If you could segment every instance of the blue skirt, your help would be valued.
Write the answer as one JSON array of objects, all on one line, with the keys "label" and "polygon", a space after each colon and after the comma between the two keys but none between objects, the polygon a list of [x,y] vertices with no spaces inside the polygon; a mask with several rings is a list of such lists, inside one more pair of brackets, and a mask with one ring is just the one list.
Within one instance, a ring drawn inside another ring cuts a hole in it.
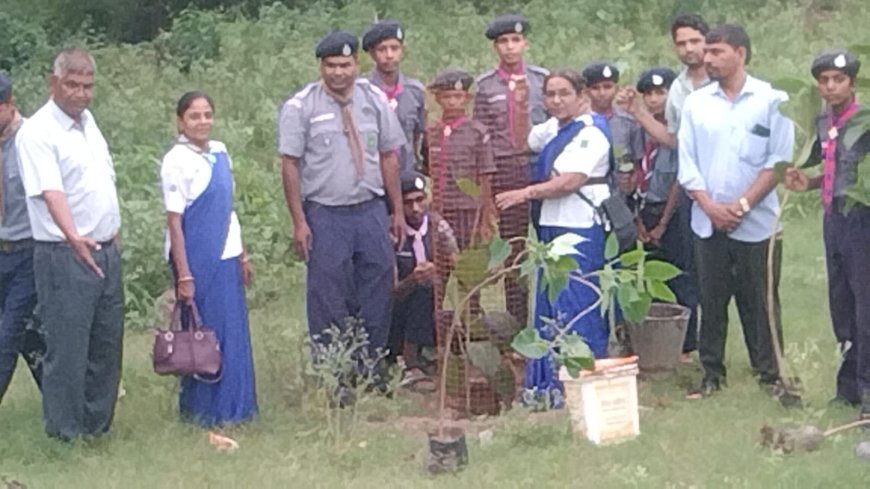
[{"label": "blue skirt", "polygon": [[[553,303],[549,302],[546,288],[539,283],[535,303],[534,324],[540,335],[545,338],[552,338],[555,332],[540,318],[549,318],[561,323],[572,320],[577,314],[593,305],[599,298],[596,292],[584,284],[571,280]],[[562,385],[558,378],[558,367],[550,355],[540,359],[527,361],[522,399],[523,403],[530,406],[539,406],[544,405],[548,408],[560,408],[565,404]],[[564,234],[573,233],[582,236],[586,240],[575,246],[580,255],[572,255],[578,266],[578,271],[585,274],[601,269],[604,263],[604,252],[605,234],[600,224],[589,228],[567,228],[547,226],[541,226],[539,231],[540,241],[549,242]],[[569,330],[580,335],[592,351],[596,358],[606,358],[609,334],[609,330],[606,318],[602,316],[600,308],[596,308],[574,321]],[[597,277],[589,280],[597,285],[598,281]]]},{"label": "blue skirt", "polygon": [[241,267],[239,258],[220,260],[206,297],[196,296],[195,300],[204,325],[214,330],[219,340],[222,356],[222,379],[215,383],[202,382],[190,377],[182,377],[179,404],[182,418],[207,427],[243,422],[252,419],[258,412],[255,389],[255,382],[245,293],[241,278]]}]

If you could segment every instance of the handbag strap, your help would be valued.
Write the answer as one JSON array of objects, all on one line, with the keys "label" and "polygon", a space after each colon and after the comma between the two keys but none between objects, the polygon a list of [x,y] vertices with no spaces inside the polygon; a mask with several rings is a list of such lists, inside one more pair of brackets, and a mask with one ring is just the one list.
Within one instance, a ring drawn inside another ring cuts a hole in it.
[{"label": "handbag strap", "polygon": [[183,308],[188,307],[191,313],[193,321],[191,328],[193,330],[201,330],[203,326],[202,320],[197,307],[193,300],[189,304],[182,301],[176,301],[171,318],[169,329],[173,331],[182,331],[181,320],[181,315]]}]

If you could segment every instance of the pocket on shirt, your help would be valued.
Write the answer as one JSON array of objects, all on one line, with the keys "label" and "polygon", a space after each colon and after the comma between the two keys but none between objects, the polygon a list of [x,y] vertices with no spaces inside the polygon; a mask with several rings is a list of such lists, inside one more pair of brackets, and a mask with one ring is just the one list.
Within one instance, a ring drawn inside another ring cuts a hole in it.
[{"label": "pocket on shirt", "polygon": [[363,145],[366,153],[375,154],[379,152],[379,129],[377,124],[373,123],[359,123],[358,127]]},{"label": "pocket on shirt", "polygon": [[341,137],[341,127],[335,121],[324,122],[316,123],[311,126],[309,133],[309,138],[306,150],[316,155],[331,155],[335,144]]},{"label": "pocket on shirt", "polygon": [[740,159],[752,166],[763,166],[766,162],[768,151],[769,137],[755,134],[747,130],[742,143],[740,151]]}]

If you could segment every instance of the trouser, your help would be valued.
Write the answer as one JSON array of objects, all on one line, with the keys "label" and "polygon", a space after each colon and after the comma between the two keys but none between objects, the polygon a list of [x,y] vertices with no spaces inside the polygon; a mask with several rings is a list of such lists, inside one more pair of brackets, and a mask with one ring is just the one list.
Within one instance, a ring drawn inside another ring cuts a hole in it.
[{"label": "trouser", "polygon": [[16,367],[19,353],[26,362],[36,383],[41,389],[42,362],[45,351],[45,345],[38,323],[32,322],[36,298],[33,265],[33,242],[19,244],[9,244],[18,248],[0,252],[0,304],[2,311],[0,318],[0,402],[7,390]]},{"label": "trouser", "polygon": [[395,255],[390,237],[386,201],[376,198],[359,204],[347,206],[325,206],[309,201],[303,203],[306,219],[312,233],[312,241],[307,270],[307,309],[309,332],[313,339],[327,340],[322,334],[333,325],[342,328],[349,317],[358,318],[368,335],[370,356],[374,356],[387,348],[390,326],[395,263]]},{"label": "trouser", "polygon": [[[767,286],[767,260],[769,240],[753,243],[735,240],[720,232],[715,232],[711,237],[703,239],[695,237],[695,247],[702,313],[699,348],[700,358],[707,379],[714,380],[724,379],[726,375],[724,360],[728,323],[728,306],[732,297],[735,299],[742,326],[744,339],[752,367],[763,383],[770,383],[779,379],[779,372],[773,348],[768,321]],[[782,249],[781,240],[776,238],[773,265],[773,309],[777,334],[782,346],[782,329],[780,319],[780,304],[778,291]]]},{"label": "trouser", "polygon": [[837,375],[837,394],[853,403],[861,402],[863,396],[870,394],[870,208],[863,206],[855,206],[846,214],[834,211],[824,217],[824,233],[829,291],[829,307],[835,336],[841,348],[842,362]]},{"label": "trouser", "polygon": [[43,384],[43,403],[45,430],[51,436],[69,441],[81,435],[98,435],[108,431],[112,423],[121,375],[123,338],[124,307],[120,250],[112,240],[100,244],[100,248],[90,253],[106,278],[100,277],[80,260],[66,243],[37,243],[34,253],[34,267],[40,318],[44,329],[47,349],[44,365]]},{"label": "trouser", "polygon": [[[692,234],[690,223],[691,202],[688,197],[681,193],[680,200],[673,214],[661,239],[661,246],[652,249],[650,258],[662,260],[672,264],[684,272],[666,283],[675,294],[678,303],[688,308],[691,312],[683,347],[684,353],[697,350],[698,334],[698,290],[695,267]],[[659,204],[648,204],[640,211],[640,216],[646,228],[651,229],[659,222],[665,203]]]},{"label": "trouser", "polygon": [[[516,156],[496,157],[495,161],[498,171],[492,184],[494,194],[526,187],[529,183],[529,155],[521,154]],[[506,210],[500,211],[499,218],[499,232],[501,239],[506,240],[517,237],[527,237],[529,232],[529,208],[527,204],[513,206]],[[506,309],[521,324],[525,326],[528,322],[528,291],[518,282],[518,273],[505,277],[504,284]],[[512,251],[505,263],[512,263],[513,259],[524,249],[524,243],[512,243]]]},{"label": "trouser", "polygon": [[393,308],[389,342],[391,361],[401,354],[403,344],[408,343],[422,347],[427,346],[435,346],[435,324],[433,287],[419,284],[413,287],[406,297],[395,301]]}]

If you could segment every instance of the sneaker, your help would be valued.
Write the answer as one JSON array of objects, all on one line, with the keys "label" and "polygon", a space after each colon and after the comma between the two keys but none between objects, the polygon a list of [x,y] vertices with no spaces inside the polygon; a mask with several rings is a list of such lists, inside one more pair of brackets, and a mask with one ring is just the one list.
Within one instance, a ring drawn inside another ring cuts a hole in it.
[{"label": "sneaker", "polygon": [[720,391],[724,382],[716,378],[704,378],[701,382],[699,386],[688,391],[686,398],[688,400],[698,400],[707,398],[712,396],[715,392]]}]

